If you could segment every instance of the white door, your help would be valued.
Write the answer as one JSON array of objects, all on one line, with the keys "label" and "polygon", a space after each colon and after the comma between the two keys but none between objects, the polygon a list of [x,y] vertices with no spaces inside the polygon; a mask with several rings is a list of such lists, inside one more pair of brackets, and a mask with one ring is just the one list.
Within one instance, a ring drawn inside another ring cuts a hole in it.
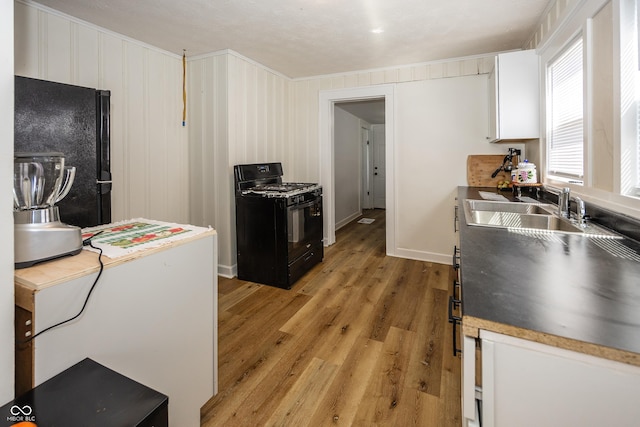
[{"label": "white door", "polygon": [[362,209],[373,209],[373,147],[370,141],[370,130],[362,126],[361,131],[362,162]]},{"label": "white door", "polygon": [[386,207],[385,184],[385,125],[372,125],[373,137],[371,141],[373,145],[373,207],[383,209]]}]

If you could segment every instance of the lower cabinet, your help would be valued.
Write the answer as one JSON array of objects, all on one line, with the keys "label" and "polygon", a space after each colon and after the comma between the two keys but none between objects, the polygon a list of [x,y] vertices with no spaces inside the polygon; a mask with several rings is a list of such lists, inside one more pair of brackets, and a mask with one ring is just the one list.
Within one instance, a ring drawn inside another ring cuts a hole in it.
[{"label": "lower cabinet", "polygon": [[482,414],[482,393],[481,389],[482,381],[482,369],[479,363],[481,360],[481,352],[478,346],[475,338],[463,335],[461,339],[462,343],[462,360],[461,371],[462,379],[461,383],[462,395],[462,427],[477,427],[481,426]]},{"label": "lower cabinet", "polygon": [[[463,426],[474,425],[481,418],[483,427],[533,427],[576,426],[587,427],[640,425],[640,406],[637,401],[640,394],[640,367],[626,364],[486,331],[480,331],[482,353],[482,372],[481,409],[479,414],[477,408],[471,409],[471,385],[475,386],[475,378],[471,377],[473,368],[471,363],[463,362]],[[465,337],[465,347],[475,344],[475,338]]]},{"label": "lower cabinet", "polygon": [[[168,397],[169,425],[184,427],[200,427],[200,409],[217,391],[217,236],[212,231],[195,239],[114,258],[104,258],[105,268],[81,316],[75,320],[49,330],[26,343],[18,344],[16,354],[16,389],[19,394],[38,386],[82,360],[89,358]],[[16,337],[22,341],[62,320],[73,317],[83,305],[97,274],[82,274],[98,264],[97,254],[84,251],[79,255],[16,271]],[[50,281],[39,287],[26,280],[34,277]],[[74,408],[61,406],[61,411],[74,411]],[[134,425],[129,422],[101,425]]]}]

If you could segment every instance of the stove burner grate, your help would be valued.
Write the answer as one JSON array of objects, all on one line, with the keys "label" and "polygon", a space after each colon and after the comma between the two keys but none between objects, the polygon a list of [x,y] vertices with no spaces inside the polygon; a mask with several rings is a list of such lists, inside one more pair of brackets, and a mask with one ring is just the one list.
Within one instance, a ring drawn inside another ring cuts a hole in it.
[{"label": "stove burner grate", "polygon": [[311,183],[271,183],[269,184],[259,184],[241,191],[243,195],[251,194],[260,195],[267,197],[281,197],[286,198],[315,190],[321,187],[317,184]]}]

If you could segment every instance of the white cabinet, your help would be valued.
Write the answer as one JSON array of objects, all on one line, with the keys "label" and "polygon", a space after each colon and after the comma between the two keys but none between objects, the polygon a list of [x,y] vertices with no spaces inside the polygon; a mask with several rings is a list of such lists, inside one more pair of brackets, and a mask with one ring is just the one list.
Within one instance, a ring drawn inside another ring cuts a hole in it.
[{"label": "white cabinet", "polygon": [[488,139],[492,142],[503,140],[522,140],[539,138],[540,134],[539,111],[539,63],[538,56],[534,50],[527,50],[498,54],[495,59],[495,66],[489,77],[489,134]]},{"label": "white cabinet", "polygon": [[480,414],[478,410],[479,402],[481,402],[481,393],[477,384],[476,373],[476,339],[468,336],[463,336],[462,341],[463,350],[462,351],[462,364],[461,368],[462,380],[461,384],[462,394],[462,403],[461,401],[462,411],[463,427],[476,427],[480,426]]},{"label": "white cabinet", "polygon": [[[40,335],[16,355],[17,371],[26,370],[27,386],[38,385],[87,357],[168,396],[169,400],[169,424],[173,426],[200,426],[200,409],[217,391],[217,234],[211,230],[193,238],[117,258],[103,258],[105,268],[82,315],[74,321]],[[16,271],[16,311],[29,320],[17,325],[37,332],[77,313],[95,279],[98,261],[96,253],[83,251],[78,255]]]},{"label": "white cabinet", "polygon": [[511,426],[528,427],[557,427],[576,426],[587,427],[640,425],[640,406],[637,401],[640,394],[640,367],[603,359],[584,354],[490,332],[481,331],[482,347],[482,425],[486,427],[507,427]]}]

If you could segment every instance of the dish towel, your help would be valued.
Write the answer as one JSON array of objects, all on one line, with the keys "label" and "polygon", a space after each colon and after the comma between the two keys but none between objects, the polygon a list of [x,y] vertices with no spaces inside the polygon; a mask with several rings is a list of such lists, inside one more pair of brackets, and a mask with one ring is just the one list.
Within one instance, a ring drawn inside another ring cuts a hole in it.
[{"label": "dish towel", "polygon": [[[102,249],[105,256],[113,258],[152,248],[161,246],[198,235],[212,229],[208,228],[157,221],[141,218],[82,229],[82,240],[92,238],[91,242],[95,246]],[[98,252],[98,250],[84,245],[84,249]]]}]

